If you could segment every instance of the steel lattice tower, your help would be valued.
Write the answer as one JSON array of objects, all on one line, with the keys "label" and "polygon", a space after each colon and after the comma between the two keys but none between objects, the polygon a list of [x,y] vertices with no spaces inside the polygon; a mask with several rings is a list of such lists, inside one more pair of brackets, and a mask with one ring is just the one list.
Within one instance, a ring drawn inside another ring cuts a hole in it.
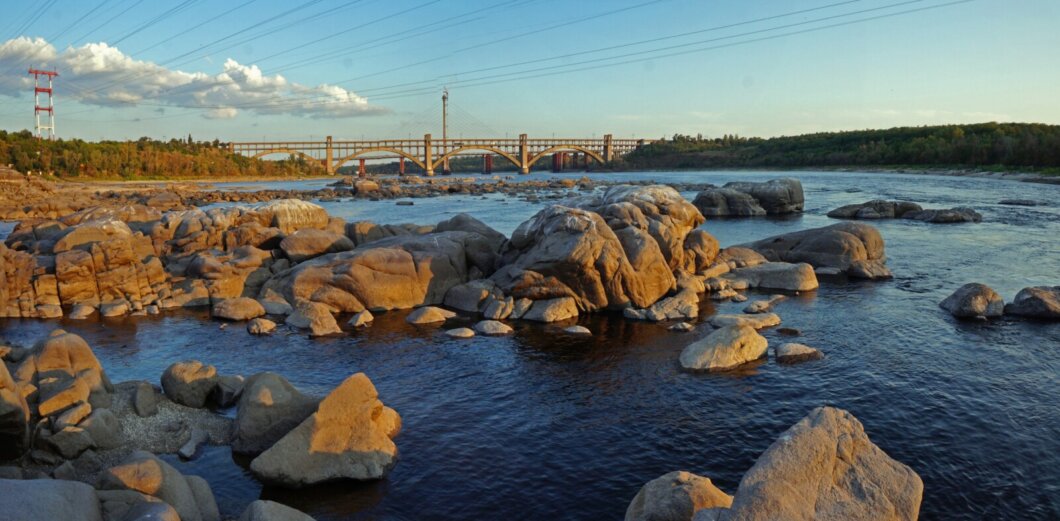
[{"label": "steel lattice tower", "polygon": [[[48,139],[55,139],[55,133],[54,98],[53,91],[53,78],[59,74],[55,71],[49,71],[30,68],[28,73],[34,75],[34,100],[36,124],[35,128],[38,139],[43,138],[42,131],[46,131],[48,135]],[[48,102],[47,106],[41,106],[39,98],[41,93],[46,93],[48,97]],[[48,80],[48,86],[43,88],[40,84],[40,76],[46,76]],[[46,112],[48,119],[46,125],[41,125],[41,112]]]}]

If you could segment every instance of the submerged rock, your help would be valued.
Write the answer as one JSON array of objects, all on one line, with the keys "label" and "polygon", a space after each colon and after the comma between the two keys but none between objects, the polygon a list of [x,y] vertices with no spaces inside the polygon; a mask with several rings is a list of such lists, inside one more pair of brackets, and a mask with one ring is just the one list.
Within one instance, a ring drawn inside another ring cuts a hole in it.
[{"label": "submerged rock", "polygon": [[861,423],[848,412],[830,407],[820,407],[782,434],[758,459],[754,466],[743,476],[729,512],[722,518],[728,521],[758,521],[777,520],[806,521],[826,519],[843,520],[865,519],[899,521],[917,520],[924,484],[913,470],[890,457],[869,440]]},{"label": "submerged rock", "polygon": [[400,429],[400,418],[394,410],[384,406],[378,399],[377,393],[369,378],[361,372],[348,378],[327,396],[312,415],[251,462],[251,472],[264,482],[289,487],[300,487],[340,479],[372,480],[384,477],[396,462],[397,448],[391,439]]},{"label": "submerged rock", "polygon": [[1004,312],[1004,302],[1000,295],[988,286],[977,283],[970,283],[961,287],[948,297],[940,302],[939,306],[957,318],[989,318],[1001,316]]},{"label": "submerged rock", "polygon": [[714,371],[727,370],[759,359],[767,355],[768,341],[749,326],[738,325],[723,327],[716,330],[705,337],[689,345],[680,355],[680,363],[685,369]]},{"label": "submerged rock", "polygon": [[441,323],[456,316],[456,313],[438,307],[430,306],[424,306],[415,310],[406,317],[406,322],[415,325],[419,325]]},{"label": "submerged rock", "polygon": [[708,478],[682,471],[668,473],[645,484],[636,495],[628,507],[625,516],[625,521],[691,521],[696,512],[704,509],[717,508],[728,508],[732,503],[733,497],[718,489]]},{"label": "submerged rock", "polygon": [[776,348],[776,360],[780,363],[796,363],[804,361],[817,360],[823,358],[823,354],[818,350],[812,347],[803,344],[795,343],[784,343]]},{"label": "submerged rock", "polygon": [[1060,320],[1060,286],[1049,287],[1045,286],[1023,288],[1016,296],[1012,302],[1004,307],[1005,314],[1053,320]]}]

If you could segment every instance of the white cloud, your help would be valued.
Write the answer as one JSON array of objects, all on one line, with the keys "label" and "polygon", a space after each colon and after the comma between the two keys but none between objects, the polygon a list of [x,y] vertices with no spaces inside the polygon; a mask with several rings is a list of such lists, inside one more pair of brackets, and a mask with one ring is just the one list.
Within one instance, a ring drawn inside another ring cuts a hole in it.
[{"label": "white cloud", "polygon": [[226,60],[220,73],[213,75],[203,72],[188,72],[170,69],[151,62],[139,61],[104,43],[93,43],[58,51],[44,39],[23,37],[0,43],[0,71],[8,69],[8,74],[0,75],[0,95],[17,96],[30,93],[32,80],[28,75],[15,73],[32,66],[54,67],[61,76],[56,83],[57,95],[91,105],[121,107],[145,105],[205,109],[203,116],[210,119],[232,119],[242,110],[264,114],[286,114],[322,118],[349,117],[385,113],[386,109],[368,103],[367,99],[341,87],[326,84],[309,86],[291,82],[280,75],[265,76],[257,65],[243,65],[231,59]]}]

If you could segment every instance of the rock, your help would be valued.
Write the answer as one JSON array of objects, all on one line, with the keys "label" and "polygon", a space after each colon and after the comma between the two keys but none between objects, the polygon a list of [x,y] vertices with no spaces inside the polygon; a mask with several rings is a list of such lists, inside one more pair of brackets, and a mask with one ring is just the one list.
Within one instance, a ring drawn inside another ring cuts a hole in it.
[{"label": "rock", "polygon": [[514,331],[511,327],[501,322],[493,320],[485,320],[479,322],[474,325],[474,331],[482,335],[493,336],[501,336],[510,334]]},{"label": "rock", "polygon": [[978,223],[982,221],[982,215],[973,209],[966,207],[958,207],[950,209],[935,209],[912,212],[905,213],[902,218],[934,223]]},{"label": "rock", "polygon": [[91,437],[94,446],[100,449],[113,449],[118,447],[123,443],[121,422],[114,413],[107,409],[95,409],[79,426]]},{"label": "rock", "polygon": [[158,393],[152,385],[146,382],[137,382],[133,400],[133,408],[137,415],[141,417],[147,417],[152,416],[158,412]]},{"label": "rock", "polygon": [[[796,263],[804,262],[816,267],[835,267],[849,273],[856,263],[872,262],[878,268],[882,267],[885,259],[884,241],[876,228],[864,223],[845,222],[820,228],[811,229],[780,235],[743,245],[760,253],[769,260]],[[861,266],[858,274],[868,274],[873,272]]]},{"label": "rock", "polygon": [[80,482],[60,480],[20,480],[0,479],[0,510],[4,519],[9,519],[13,521],[46,520],[79,521],[103,521],[98,498],[94,489],[90,486]]},{"label": "rock", "polygon": [[687,322],[680,322],[667,328],[671,331],[680,332],[688,332],[693,331],[695,327],[691,324]]},{"label": "rock", "polygon": [[257,454],[267,449],[313,413],[317,405],[317,400],[300,392],[281,376],[273,373],[259,373],[248,378],[245,383],[243,392],[239,399],[232,443],[233,452],[247,454]]},{"label": "rock", "polygon": [[1027,199],[1004,199],[1000,200],[998,204],[1003,205],[1028,206],[1038,206],[1038,201]]},{"label": "rock", "polygon": [[203,430],[193,427],[191,430],[190,436],[187,442],[178,449],[178,454],[182,459],[187,460],[194,459],[200,446],[208,442],[209,438],[208,434]]},{"label": "rock", "polygon": [[534,303],[532,300],[525,298],[521,298],[514,301],[512,311],[508,318],[517,319],[521,319],[527,313]]},{"label": "rock", "polygon": [[361,372],[348,378],[327,396],[312,415],[251,462],[251,470],[256,477],[266,483],[290,487],[300,487],[340,479],[370,480],[384,477],[396,462],[397,449],[390,437],[399,429],[400,420],[396,413],[382,404],[371,381]]},{"label": "rock", "polygon": [[256,318],[266,314],[265,309],[257,300],[245,297],[236,297],[222,300],[213,306],[211,314],[215,317],[235,321],[244,321]]},{"label": "rock", "polygon": [[1004,314],[1054,320],[1060,319],[1060,286],[1049,287],[1045,286],[1023,288],[1016,296],[1012,303],[1005,305]]},{"label": "rock", "polygon": [[631,320],[647,320],[647,311],[642,309],[628,308],[623,309],[623,314],[624,318]]},{"label": "rock", "polygon": [[91,405],[85,402],[82,402],[66,410],[52,418],[53,430],[61,430],[69,426],[75,426],[90,414],[92,410]]},{"label": "rock", "polygon": [[751,195],[734,189],[713,187],[700,192],[692,202],[703,215],[709,217],[732,217],[763,216],[767,213]]},{"label": "rock", "polygon": [[179,515],[174,508],[165,502],[157,501],[142,501],[136,503],[129,507],[121,521],[181,521]]},{"label": "rock", "polygon": [[308,330],[311,337],[318,337],[338,334],[342,332],[330,310],[324,304],[303,300],[296,301],[292,314],[287,316],[285,323],[299,329]]},{"label": "rock", "polygon": [[289,315],[294,309],[287,300],[281,295],[275,291],[270,289],[264,289],[258,300],[268,315]]},{"label": "rock", "polygon": [[1004,312],[1004,302],[1000,295],[987,286],[977,283],[970,283],[964,285],[944,300],[940,302],[939,306],[957,318],[991,318],[1001,316]]},{"label": "rock", "polygon": [[15,381],[22,387],[32,414],[35,405],[37,416],[50,417],[82,402],[97,406],[109,405],[113,387],[91,349],[81,337],[57,329],[36,344],[30,354],[20,365],[13,376]]},{"label": "rock", "polygon": [[453,338],[465,339],[474,337],[475,333],[472,329],[464,327],[447,330],[445,333],[448,337]]},{"label": "rock", "polygon": [[721,314],[711,317],[710,322],[714,327],[741,326],[747,326],[757,330],[778,325],[782,322],[780,318],[776,313],[763,313],[754,315],[742,314]]},{"label": "rock", "polygon": [[753,301],[744,308],[744,313],[753,314],[757,314],[770,312],[774,304],[787,298],[783,295],[774,295],[769,298],[770,299]]},{"label": "rock", "polygon": [[846,272],[849,277],[873,280],[882,279],[888,279],[894,277],[889,269],[884,265],[882,261],[876,260],[861,260],[852,262]]},{"label": "rock", "polygon": [[71,311],[68,318],[75,320],[80,320],[87,319],[97,311],[93,306],[85,304],[76,304]]},{"label": "rock", "polygon": [[238,521],[315,521],[313,518],[299,511],[276,502],[265,500],[255,500],[245,509]]},{"label": "rock", "polygon": [[[538,302],[560,298],[570,298],[575,309],[590,311],[608,308],[619,309],[629,306],[647,307],[671,290],[675,281],[657,241],[648,232],[632,226],[623,227],[618,236],[601,215],[587,210],[562,206],[550,206],[540,211],[516,229],[501,258],[501,266],[491,278],[503,292],[516,298],[529,298]],[[683,248],[678,249],[683,257]]]},{"label": "rock", "polygon": [[374,319],[374,317],[370,311],[365,310],[355,314],[347,323],[347,325],[353,328],[365,327],[371,324]]},{"label": "rock", "polygon": [[689,289],[685,289],[673,296],[660,300],[646,310],[646,319],[653,321],[657,321],[681,319],[691,319],[698,316],[699,306],[699,299],[697,293]]},{"label": "rock", "polygon": [[804,204],[804,192],[800,181],[792,178],[782,178],[761,183],[753,182],[730,182],[719,188],[709,188],[699,193],[693,203],[705,216],[750,216],[772,214],[785,214],[802,212]]},{"label": "rock", "polygon": [[440,323],[456,316],[456,313],[440,308],[432,306],[425,306],[415,310],[406,317],[406,322],[412,324],[419,325]]},{"label": "rock", "polygon": [[820,407],[785,432],[758,459],[754,466],[743,476],[728,515],[723,518],[727,521],[845,519],[868,519],[910,521],[917,519],[923,491],[923,483],[912,469],[892,459],[869,440],[860,422],[848,412],[830,407]]},{"label": "rock", "polygon": [[677,471],[668,473],[645,484],[633,499],[626,511],[625,521],[690,521],[698,510],[713,508],[727,508],[731,505],[733,498],[719,489],[707,478],[683,471]]},{"label": "rock", "polygon": [[471,313],[478,312],[482,304],[495,290],[495,284],[488,280],[480,279],[457,285],[449,289],[444,298],[444,304],[451,308]]},{"label": "rock", "polygon": [[492,296],[486,299],[482,314],[484,318],[494,320],[503,320],[509,318],[513,313],[515,306],[515,300],[511,297],[504,297]]},{"label": "rock", "polygon": [[796,363],[804,361],[823,359],[823,354],[818,350],[812,347],[797,343],[784,343],[776,348],[776,360],[780,363]]},{"label": "rock", "polygon": [[285,234],[291,234],[301,229],[308,228],[323,230],[328,226],[329,218],[325,209],[318,205],[297,199],[279,199],[256,205],[251,207],[254,212],[254,216],[262,226],[277,228]]},{"label": "rock", "polygon": [[691,231],[686,238],[684,244],[687,260],[687,265],[692,273],[701,273],[712,265],[715,261],[720,250],[719,244],[716,238],[703,230],[697,229]]},{"label": "rock", "polygon": [[205,365],[197,359],[171,364],[162,375],[161,381],[163,390],[167,397],[176,403],[193,408],[201,408],[205,406],[208,397],[218,383],[217,369],[211,365]]},{"label": "rock", "polygon": [[799,292],[817,289],[819,284],[812,266],[805,263],[792,264],[781,262],[769,262],[751,267],[740,268],[721,276],[731,281],[741,280],[745,282],[748,288],[758,288]]},{"label": "rock", "polygon": [[29,446],[30,409],[19,387],[9,373],[6,364],[0,359],[0,461],[14,459],[21,455]]},{"label": "rock", "polygon": [[587,328],[583,326],[575,325],[564,328],[564,332],[568,334],[574,335],[591,336],[592,332]]},{"label": "rock", "polygon": [[347,251],[354,249],[354,243],[344,235],[324,230],[312,229],[301,229],[286,237],[281,241],[279,247],[292,263],[298,263],[326,254]]},{"label": "rock", "polygon": [[534,301],[533,304],[527,312],[521,316],[521,319],[540,322],[555,322],[570,319],[578,316],[578,309],[574,299],[569,297]]},{"label": "rock", "polygon": [[354,193],[360,195],[378,191],[380,187],[377,182],[365,179],[359,179],[353,182]]},{"label": "rock", "polygon": [[247,327],[248,334],[257,335],[268,335],[275,331],[277,324],[270,320],[263,318],[256,318],[248,322]]},{"label": "rock", "polygon": [[705,337],[689,345],[680,355],[680,363],[685,369],[696,370],[719,371],[727,370],[759,359],[767,355],[768,342],[751,327],[742,325],[723,327],[714,331]]},{"label": "rock", "polygon": [[788,336],[800,336],[801,332],[799,329],[786,327],[781,327],[776,329],[776,332],[781,335]]},{"label": "rock", "polygon": [[920,205],[910,202],[898,201],[874,200],[863,203],[847,205],[828,212],[828,217],[850,219],[885,219],[900,218],[909,213],[922,211],[923,209]]},{"label": "rock", "polygon": [[100,502],[104,520],[110,521],[115,520],[122,521],[180,521],[179,516],[174,508],[156,497],[131,490],[98,490],[96,494]]},{"label": "rock", "polygon": [[156,497],[173,507],[180,516],[181,521],[216,521],[220,516],[216,514],[217,508],[208,486],[196,476],[186,477],[170,465],[150,453],[136,450],[121,463],[104,471],[100,477],[99,488],[105,490],[131,490]]},{"label": "rock", "polygon": [[69,426],[59,431],[52,434],[47,440],[47,445],[65,459],[74,459],[87,450],[96,447],[95,443],[90,434],[82,428],[73,426]]},{"label": "rock", "polygon": [[209,395],[209,402],[215,407],[223,409],[235,405],[243,390],[244,384],[244,380],[242,376],[228,375],[217,377],[217,383]]}]

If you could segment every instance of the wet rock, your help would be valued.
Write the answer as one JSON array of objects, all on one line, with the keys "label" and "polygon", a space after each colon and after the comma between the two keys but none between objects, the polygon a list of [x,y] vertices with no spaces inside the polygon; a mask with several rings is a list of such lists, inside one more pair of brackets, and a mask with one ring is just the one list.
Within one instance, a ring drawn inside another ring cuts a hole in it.
[{"label": "wet rock", "polygon": [[750,314],[721,314],[711,317],[710,322],[714,327],[741,326],[746,326],[757,330],[778,325],[781,323],[781,318],[774,313]]},{"label": "wet rock", "polygon": [[693,203],[705,216],[750,216],[772,214],[789,214],[803,211],[804,202],[804,192],[800,181],[792,178],[781,178],[762,183],[752,182],[730,182],[719,188],[709,188],[699,193]]},{"label": "wet rock", "polygon": [[1016,296],[1012,303],[1005,305],[1004,314],[1052,320],[1060,320],[1060,286],[1049,287],[1045,286],[1023,288]]},{"label": "wet rock", "polygon": [[800,336],[801,332],[799,329],[787,327],[781,327],[776,329],[776,332],[781,335],[788,336]]},{"label": "wet rock", "polygon": [[785,295],[774,295],[769,298],[764,300],[756,300],[747,305],[744,309],[744,313],[753,314],[757,314],[770,312],[773,306],[778,302],[786,299]]},{"label": "wet rock", "polygon": [[509,318],[513,313],[515,305],[515,301],[512,297],[494,296],[492,295],[485,301],[482,313],[484,318],[494,320],[503,320]]},{"label": "wet rock", "polygon": [[182,521],[217,521],[219,517],[213,495],[205,481],[195,476],[186,477],[170,465],[147,452],[135,451],[121,463],[106,470],[100,476],[99,488],[103,490],[130,490],[157,497],[174,508]]},{"label": "wet rock", "polygon": [[60,480],[18,480],[0,479],[0,511],[5,519],[19,520],[103,521],[99,502],[95,490],[90,486],[80,482]]},{"label": "wet rock", "polygon": [[257,300],[245,297],[223,299],[212,307],[212,316],[223,319],[234,321],[244,321],[253,319],[266,314],[265,309]]},{"label": "wet rock", "polygon": [[265,500],[255,500],[244,511],[238,521],[315,521],[313,518],[297,510],[276,502]]},{"label": "wet rock", "polygon": [[919,204],[903,201],[874,200],[863,203],[847,205],[828,212],[827,217],[849,219],[886,219],[901,218],[907,213],[923,211],[923,209]]},{"label": "wet rock", "polygon": [[754,466],[743,476],[725,521],[844,519],[883,519],[899,521],[917,520],[924,484],[913,470],[890,457],[869,440],[861,423],[848,412],[830,407],[820,407],[782,434],[758,459]]},{"label": "wet rock", "polygon": [[96,309],[93,306],[85,304],[77,304],[72,309],[68,317],[69,318],[75,320],[81,320],[86,319],[96,313]]},{"label": "wet rock", "polygon": [[406,318],[406,322],[410,324],[419,325],[441,323],[456,316],[456,313],[440,308],[432,306],[426,306],[417,309],[411,313]]},{"label": "wet rock", "polygon": [[268,335],[275,331],[277,324],[270,320],[263,318],[256,318],[248,322],[247,327],[248,334],[257,335]]},{"label": "wet rock", "polygon": [[591,336],[592,332],[587,328],[583,326],[575,325],[564,328],[564,332],[571,335],[576,335]]},{"label": "wet rock", "polygon": [[957,318],[989,318],[1001,316],[1004,312],[1004,302],[1000,295],[987,286],[977,283],[970,283],[961,287],[948,297],[940,302],[939,306]]},{"label": "wet rock", "polygon": [[493,336],[501,336],[510,334],[514,331],[511,327],[501,322],[494,320],[485,320],[479,322],[474,325],[474,331],[482,335]]},{"label": "wet rock", "polygon": [[533,304],[532,300],[525,298],[521,298],[514,301],[512,311],[508,318],[517,319],[521,319],[529,311]]},{"label": "wet rock", "polygon": [[1037,201],[1028,199],[1004,199],[997,203],[1003,205],[1026,206],[1038,206],[1039,203]]},{"label": "wet rock", "polygon": [[690,521],[698,510],[714,508],[727,508],[731,505],[733,498],[719,489],[707,478],[683,471],[677,471],[668,473],[645,484],[633,499],[626,511],[625,521]]},{"label": "wet rock", "polygon": [[818,350],[812,347],[803,344],[795,343],[783,343],[775,349],[777,362],[789,364],[813,360],[817,360],[823,358],[823,354]]},{"label": "wet rock", "polygon": [[5,363],[0,359],[0,460],[7,460],[17,458],[29,447],[29,431],[30,409],[20,389],[10,374]]},{"label": "wet rock", "polygon": [[647,320],[647,311],[642,309],[629,308],[625,308],[623,311],[623,317],[630,320]]},{"label": "wet rock", "polygon": [[959,207],[950,209],[926,210],[915,212],[909,212],[904,214],[902,218],[934,223],[978,223],[982,221],[982,215],[973,209],[966,207]]},{"label": "wet rock", "polygon": [[471,338],[475,336],[475,333],[472,329],[464,327],[447,330],[445,333],[448,337],[462,339]]},{"label": "wet rock", "polygon": [[815,267],[837,267],[852,276],[861,277],[884,278],[889,277],[890,273],[883,264],[885,257],[884,241],[876,228],[864,223],[846,222],[838,224],[780,235],[743,245],[760,253],[769,260],[793,263],[807,263]]},{"label": "wet rock", "polygon": [[317,337],[341,334],[341,329],[338,325],[330,309],[323,304],[304,300],[297,300],[291,314],[286,317],[285,323],[289,326],[304,330],[308,330],[311,337]]},{"label": "wet rock", "polygon": [[690,323],[686,322],[680,322],[675,324],[674,324],[668,328],[670,331],[679,332],[690,332],[696,328]]},{"label": "wet rock", "polygon": [[280,248],[293,263],[297,263],[326,254],[352,250],[354,246],[353,242],[344,235],[324,230],[310,229],[301,229],[284,238],[279,244]]},{"label": "wet rock", "polygon": [[347,323],[348,326],[355,328],[364,327],[369,325],[374,321],[374,317],[370,311],[365,310],[355,314]]},{"label": "wet rock", "polygon": [[185,460],[189,460],[194,459],[198,451],[199,447],[209,441],[209,437],[207,433],[197,428],[192,428],[189,439],[185,443],[178,451],[178,455]]},{"label": "wet rock", "polygon": [[578,309],[574,299],[569,297],[551,299],[534,301],[529,310],[520,317],[525,320],[541,322],[555,322],[570,319],[578,316]]},{"label": "wet rock", "polygon": [[705,337],[689,345],[680,355],[680,363],[685,369],[696,370],[719,371],[727,370],[759,359],[767,355],[768,342],[751,327],[741,325],[723,327],[714,331]]},{"label": "wet rock", "polygon": [[271,289],[264,289],[259,297],[258,301],[268,315],[288,315],[293,311],[293,307],[283,296]]},{"label": "wet rock", "polygon": [[251,470],[262,482],[290,487],[300,487],[340,479],[370,480],[384,477],[396,462],[397,449],[390,437],[401,427],[397,413],[382,404],[372,383],[362,372],[348,378],[327,396],[311,416],[252,461]]},{"label": "wet rock", "polygon": [[317,405],[318,400],[299,391],[281,376],[273,373],[259,373],[248,378],[245,383],[244,390],[239,399],[232,448],[236,453],[253,454],[259,453],[267,449],[313,413]]},{"label": "wet rock", "polygon": [[645,315],[648,320],[657,321],[683,319],[691,319],[698,316],[699,304],[699,299],[696,292],[689,289],[685,289],[673,296],[662,299],[657,302],[647,309]]},{"label": "wet rock", "polygon": [[201,408],[205,406],[208,397],[218,383],[218,375],[215,367],[196,360],[172,363],[162,375],[161,381],[163,390],[167,397],[176,403],[193,408]]}]

